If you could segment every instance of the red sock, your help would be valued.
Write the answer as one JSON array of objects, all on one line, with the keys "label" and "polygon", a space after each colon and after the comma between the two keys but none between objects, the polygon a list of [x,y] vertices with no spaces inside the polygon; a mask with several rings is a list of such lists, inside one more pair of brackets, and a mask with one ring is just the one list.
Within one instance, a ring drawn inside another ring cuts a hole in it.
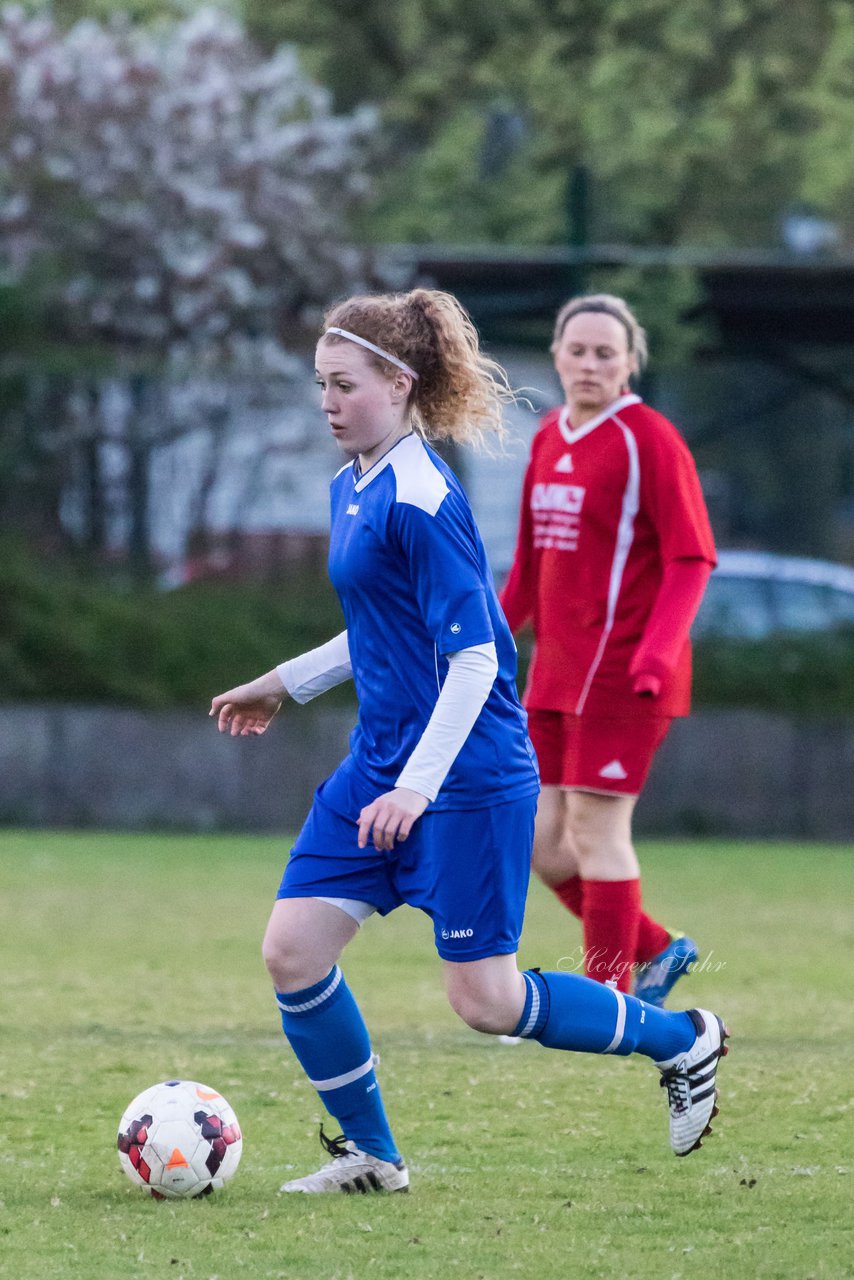
[{"label": "red sock", "polygon": [[[645,963],[661,952],[669,945],[671,938],[669,931],[641,910],[638,921],[638,939],[634,958],[637,963]],[[570,913],[581,919],[583,918],[584,882],[577,873],[559,884],[551,886],[553,892]]]},{"label": "red sock", "polygon": [[551,885],[552,890],[569,912],[581,920],[583,913],[583,882],[580,876],[576,874],[557,885]]},{"label": "red sock", "polygon": [[638,963],[645,963],[665,949],[671,941],[671,936],[670,932],[642,911],[639,920],[638,937],[635,958]]},{"label": "red sock", "polygon": [[616,980],[617,989],[624,992],[630,991],[633,978],[632,966],[636,956],[641,897],[639,879],[619,881],[585,880],[584,885],[584,908],[583,912],[584,942],[587,976],[601,982]]}]

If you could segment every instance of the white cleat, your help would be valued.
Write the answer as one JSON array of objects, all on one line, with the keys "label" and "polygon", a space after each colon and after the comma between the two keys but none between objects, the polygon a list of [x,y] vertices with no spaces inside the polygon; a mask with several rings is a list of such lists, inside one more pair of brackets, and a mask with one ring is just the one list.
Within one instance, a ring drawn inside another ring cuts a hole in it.
[{"label": "white cleat", "polygon": [[404,1162],[385,1161],[362,1151],[352,1142],[342,1138],[328,1139],[321,1128],[321,1143],[333,1159],[315,1173],[286,1182],[279,1190],[284,1193],[318,1194],[336,1192],[363,1194],[378,1192],[409,1192],[409,1175]]},{"label": "white cleat", "polygon": [[684,1156],[702,1146],[702,1138],[712,1133],[711,1121],[718,1113],[715,1079],[720,1058],[729,1052],[725,1042],[730,1033],[720,1018],[706,1010],[687,1010],[697,1033],[693,1046],[673,1058],[655,1064],[661,1072],[661,1086],[667,1089],[670,1118],[670,1144],[676,1156]]},{"label": "white cleat", "polygon": [[522,1037],[512,1035],[502,1034],[497,1037],[499,1043],[508,1046],[514,1046],[522,1042]]}]

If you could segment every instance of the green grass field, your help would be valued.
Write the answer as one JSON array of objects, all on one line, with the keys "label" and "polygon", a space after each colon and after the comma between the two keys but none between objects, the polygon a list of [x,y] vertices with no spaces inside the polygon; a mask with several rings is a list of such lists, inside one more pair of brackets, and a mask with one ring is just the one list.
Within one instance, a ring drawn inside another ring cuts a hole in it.
[{"label": "green grass field", "polygon": [[[287,845],[278,839],[2,832],[0,852],[0,1275],[20,1279],[161,1277],[178,1280],[286,1277],[310,1280],[540,1277],[837,1277],[853,1275],[854,1035],[851,1000],[854,848],[810,845],[662,842],[642,845],[647,904],[664,921],[690,928],[700,941],[704,969],[682,983],[673,1004],[709,1006],[724,1015],[733,1031],[732,1052],[721,1068],[722,1108],[712,1140],[685,1161],[670,1155],[664,1102],[654,1069],[644,1060],[567,1056],[526,1043],[512,1049],[464,1028],[445,1005],[429,922],[407,909],[365,927],[346,958],[347,975],[371,1026],[388,1108],[413,1176],[410,1196],[320,1199],[277,1196],[280,1181],[321,1163],[316,1133],[322,1110],[283,1042],[258,946]],[[132,1187],[119,1170],[115,1131],[124,1106],[142,1087],[174,1075],[199,1079],[222,1090],[238,1112],[246,1139],[241,1169],[224,1193],[199,1202],[154,1202]],[[548,968],[578,951],[578,927],[537,885],[532,890],[521,960]]]}]

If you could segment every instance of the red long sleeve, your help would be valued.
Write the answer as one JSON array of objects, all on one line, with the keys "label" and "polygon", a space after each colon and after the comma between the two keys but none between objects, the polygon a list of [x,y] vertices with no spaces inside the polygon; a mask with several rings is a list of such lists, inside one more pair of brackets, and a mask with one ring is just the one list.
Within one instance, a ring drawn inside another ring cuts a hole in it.
[{"label": "red long sleeve", "polygon": [[520,508],[519,525],[513,563],[506,581],[499,595],[499,600],[512,632],[517,633],[533,616],[536,584],[532,566],[532,536],[530,506],[531,468],[529,464],[523,485]]},{"label": "red long sleeve", "polygon": [[712,570],[712,565],[704,559],[676,559],[665,566],[661,584],[641,639],[630,665],[634,693],[641,695],[657,696],[663,682],[676,666],[686,642]]}]

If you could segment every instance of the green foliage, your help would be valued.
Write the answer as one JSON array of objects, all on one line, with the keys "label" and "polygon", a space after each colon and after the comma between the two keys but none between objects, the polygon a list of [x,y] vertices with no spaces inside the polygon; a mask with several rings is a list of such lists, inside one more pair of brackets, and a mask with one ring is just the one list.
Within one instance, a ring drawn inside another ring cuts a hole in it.
[{"label": "green foliage", "polygon": [[[64,27],[69,27],[80,21],[89,19],[101,21],[117,18],[125,18],[133,22],[147,23],[184,17],[190,12],[201,7],[205,0],[24,0],[23,7],[34,12],[45,12]],[[216,7],[226,10],[235,8],[229,0],[216,0]]]},{"label": "green foliage", "polygon": [[805,168],[801,193],[804,199],[812,202],[851,227],[851,209],[854,204],[854,97],[851,93],[851,85],[854,80],[854,27],[850,5],[842,0],[833,5],[833,35],[827,44],[811,93],[803,92],[797,101],[800,109],[809,112],[814,122],[813,141],[805,157]]},{"label": "green foliage", "polygon": [[854,711],[854,631],[844,630],[834,633],[815,635],[780,635],[761,642],[706,639],[694,648],[694,705],[749,707],[794,714],[851,715]]},{"label": "green foliage", "polygon": [[[286,0],[218,0],[219,7],[243,16],[257,41],[269,50],[286,41],[298,45],[305,67],[331,88],[342,111],[367,101],[380,105],[390,140],[371,208],[361,222],[362,234],[372,241],[560,243],[566,239],[565,181],[573,165],[586,163],[594,176],[593,239],[672,244],[773,243],[781,210],[799,200],[816,202],[828,215],[848,220],[854,193],[854,111],[850,89],[854,67],[854,9],[844,0],[723,0],[713,6],[706,0],[610,0],[499,0],[478,7],[467,0],[401,0],[392,7],[377,0]],[[145,22],[181,17],[207,0],[29,0],[28,8],[48,10],[62,23],[123,13]],[[487,115],[498,106],[518,112],[525,134],[506,166],[491,176],[478,173]]]},{"label": "green foliage", "polygon": [[3,413],[8,402],[19,403],[26,376],[63,376],[81,373],[102,375],[115,367],[116,357],[104,342],[71,340],[62,322],[60,296],[67,282],[68,271],[59,254],[45,252],[37,257],[18,281],[0,277],[0,437],[4,434]]},{"label": "green foliage", "polygon": [[278,662],[328,639],[343,627],[339,606],[328,583],[303,576],[269,585],[196,584],[174,592],[134,592],[110,587],[85,570],[35,559],[16,546],[5,544],[0,555],[0,595],[4,602],[4,626],[0,636],[0,684],[4,699],[109,703],[145,708],[169,708],[182,705],[204,706],[215,692],[269,669]]},{"label": "green foliage", "polygon": [[[256,37],[270,44],[289,39],[299,44],[308,63],[346,108],[366,98],[380,104],[393,141],[366,232],[375,240],[562,242],[566,237],[565,185],[573,165],[588,164],[594,178],[593,240],[719,245],[774,242],[780,211],[797,199],[819,199],[840,215],[850,206],[852,128],[850,87],[854,42],[854,11],[839,0],[724,0],[713,6],[705,0],[611,0],[500,0],[474,7],[465,0],[402,0],[397,4],[297,1],[273,7],[264,0],[243,0],[243,11]],[[515,110],[525,125],[524,137],[508,165],[492,176],[479,177],[476,164],[489,112],[498,105]]]},{"label": "green foliage", "polygon": [[[704,968],[677,988],[675,1007],[693,1004],[721,1011],[733,1031],[732,1050],[720,1070],[721,1109],[712,1139],[686,1160],[675,1160],[668,1148],[663,1093],[648,1061],[546,1051],[531,1043],[509,1048],[464,1027],[447,1007],[428,920],[407,908],[366,924],[347,951],[345,967],[382,1061],[378,1072],[392,1124],[413,1173],[410,1196],[278,1197],[278,1184],[320,1164],[317,1126],[324,1113],[283,1040],[258,945],[288,846],[286,838],[120,836],[108,833],[4,832],[0,869],[0,1065],[2,1198],[0,1273],[23,1280],[249,1277],[253,1280],[416,1280],[664,1278],[715,1276],[834,1280],[850,1274],[851,1058],[854,1051],[847,966],[854,873],[851,849],[821,845],[672,842],[641,845],[646,901],[655,915],[687,926],[700,940]],[[121,1174],[115,1148],[117,1122],[130,1099],[145,1086],[169,1077],[193,1077],[220,1089],[236,1109],[245,1137],[242,1165],[224,1192],[197,1203],[154,1203]],[[531,889],[520,962],[551,969],[578,950],[580,930],[542,885]]]}]

